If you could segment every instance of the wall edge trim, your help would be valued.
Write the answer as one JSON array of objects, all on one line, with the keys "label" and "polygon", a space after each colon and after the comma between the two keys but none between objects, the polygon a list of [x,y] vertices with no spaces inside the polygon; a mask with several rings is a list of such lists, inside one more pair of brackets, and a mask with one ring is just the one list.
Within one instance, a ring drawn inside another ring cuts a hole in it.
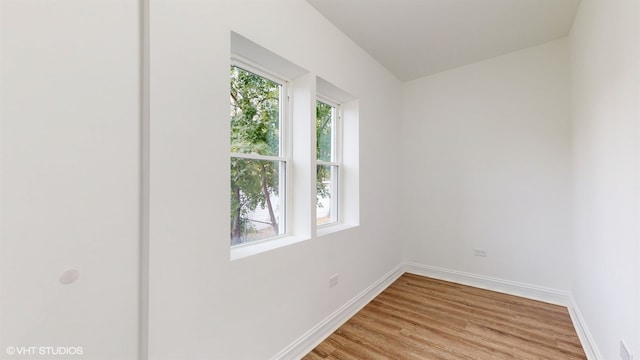
[{"label": "wall edge trim", "polygon": [[404,272],[403,264],[399,264],[367,288],[297,339],[273,357],[272,360],[287,360],[300,359],[325,339],[342,325],[385,289],[401,276]]},{"label": "wall edge trim", "polygon": [[568,307],[570,316],[576,331],[588,360],[599,360],[603,359],[601,354],[582,314],[573,296],[570,294],[570,304]]},{"label": "wall edge trim", "polygon": [[413,274],[420,275],[471,286],[478,288],[494,291],[563,306],[569,306],[570,302],[570,296],[569,292],[545,287],[480,275],[416,263],[405,263],[405,271]]},{"label": "wall edge trim", "polygon": [[548,288],[474,274],[468,273],[421,264],[415,263],[405,263],[405,272],[452,282],[523,297],[555,304],[567,307],[572,322],[588,360],[599,360],[603,359],[584,318],[583,317],[575,300],[570,292]]},{"label": "wall edge trim", "polygon": [[602,357],[575,300],[570,292],[507,280],[416,263],[407,262],[399,264],[367,288],[271,358],[271,360],[289,360],[300,359],[330,335],[403,274],[408,273],[424,276],[479,288],[532,299],[567,307],[570,317],[588,360],[601,360]]}]

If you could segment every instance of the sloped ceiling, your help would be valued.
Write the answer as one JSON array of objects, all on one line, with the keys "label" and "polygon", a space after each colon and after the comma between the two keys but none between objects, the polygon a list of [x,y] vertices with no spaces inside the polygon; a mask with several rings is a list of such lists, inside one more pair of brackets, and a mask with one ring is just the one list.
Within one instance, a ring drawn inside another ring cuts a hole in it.
[{"label": "sloped ceiling", "polygon": [[412,80],[439,72],[547,42],[568,35],[579,4],[579,0],[306,0],[318,11],[401,80]]}]

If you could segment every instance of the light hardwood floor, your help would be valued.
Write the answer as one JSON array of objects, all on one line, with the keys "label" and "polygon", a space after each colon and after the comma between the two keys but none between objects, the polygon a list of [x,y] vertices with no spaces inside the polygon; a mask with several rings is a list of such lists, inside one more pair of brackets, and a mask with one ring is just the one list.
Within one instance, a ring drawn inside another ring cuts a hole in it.
[{"label": "light hardwood floor", "polygon": [[404,274],[306,356],[304,360],[327,359],[399,359],[466,359],[473,360],[498,359],[587,359],[565,307],[410,274]]}]

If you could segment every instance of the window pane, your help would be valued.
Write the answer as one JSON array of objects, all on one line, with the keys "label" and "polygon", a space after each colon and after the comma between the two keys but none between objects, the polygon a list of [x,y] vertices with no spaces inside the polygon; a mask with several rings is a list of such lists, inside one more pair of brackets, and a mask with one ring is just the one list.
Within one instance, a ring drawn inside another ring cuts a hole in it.
[{"label": "window pane", "polygon": [[337,209],[337,192],[338,166],[328,165],[317,165],[317,196],[316,209],[317,225],[319,225],[337,222],[338,218]]},{"label": "window pane", "polygon": [[284,186],[285,162],[239,158],[231,157],[231,207],[230,211],[231,245],[235,245],[263,239],[283,234],[285,230],[279,219],[284,218]]},{"label": "window pane", "polygon": [[281,85],[265,78],[232,65],[231,68],[230,85],[231,153],[249,153],[276,156],[280,156],[280,109]]},{"label": "window pane", "polygon": [[317,158],[318,160],[330,162],[333,161],[333,133],[335,108],[323,102],[317,101],[316,106],[316,112]]}]

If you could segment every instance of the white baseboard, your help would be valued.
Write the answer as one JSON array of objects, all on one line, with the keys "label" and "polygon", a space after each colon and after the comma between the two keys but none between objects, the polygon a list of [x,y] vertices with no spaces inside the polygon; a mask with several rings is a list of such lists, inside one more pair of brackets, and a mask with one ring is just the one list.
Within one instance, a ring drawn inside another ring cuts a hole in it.
[{"label": "white baseboard", "polygon": [[582,344],[582,346],[587,356],[587,360],[599,360],[603,358],[598,348],[592,335],[589,330],[585,321],[572,295],[570,297],[570,304],[568,307],[571,318],[578,336]]},{"label": "white baseboard", "polygon": [[583,317],[575,301],[569,292],[542,287],[479,275],[414,263],[406,263],[404,268],[406,272],[485,289],[542,301],[549,303],[566,306],[577,334],[584,350],[589,360],[601,360],[602,358],[599,351]]},{"label": "white baseboard", "polygon": [[315,326],[273,357],[272,360],[289,360],[300,359],[336,330],[396,280],[404,273],[403,265],[400,264],[393,269],[373,284]]},{"label": "white baseboard", "polygon": [[475,287],[523,297],[559,305],[566,306],[570,305],[570,297],[568,292],[533,285],[468,273],[426,265],[414,263],[405,263],[405,271],[411,273],[424,276],[471,286]]},{"label": "white baseboard", "polygon": [[601,360],[602,358],[593,338],[573,298],[569,292],[475,274],[468,273],[426,265],[414,263],[405,263],[397,266],[354,298],[304,334],[272,358],[272,360],[291,360],[300,359],[331,334],[397,279],[405,272],[485,289],[559,305],[566,306],[584,350],[589,360]]}]

